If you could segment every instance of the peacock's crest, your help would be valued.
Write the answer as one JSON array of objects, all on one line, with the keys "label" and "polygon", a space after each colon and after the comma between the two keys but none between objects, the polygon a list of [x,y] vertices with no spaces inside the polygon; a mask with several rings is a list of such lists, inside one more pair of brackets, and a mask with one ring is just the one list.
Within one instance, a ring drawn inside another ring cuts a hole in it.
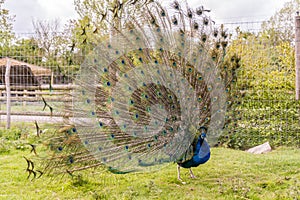
[{"label": "peacock's crest", "polygon": [[53,156],[47,164],[46,169],[61,172],[71,172],[104,164],[119,172],[127,172],[150,168],[166,162],[177,161],[183,157],[189,149],[194,139],[199,133],[197,129],[204,126],[208,128],[207,137],[211,144],[215,144],[226,123],[226,112],[231,103],[229,96],[231,84],[235,79],[235,70],[238,65],[238,57],[227,58],[226,52],[229,37],[223,27],[215,28],[214,23],[206,14],[207,10],[202,7],[194,9],[175,1],[167,9],[155,1],[141,8],[141,15],[131,16],[126,20],[125,28],[114,28],[114,34],[109,40],[101,42],[86,58],[81,67],[80,75],[76,81],[77,89],[72,95],[74,103],[73,107],[61,111],[72,116],[67,129],[57,132],[57,136],[50,138],[49,144],[54,152]]}]

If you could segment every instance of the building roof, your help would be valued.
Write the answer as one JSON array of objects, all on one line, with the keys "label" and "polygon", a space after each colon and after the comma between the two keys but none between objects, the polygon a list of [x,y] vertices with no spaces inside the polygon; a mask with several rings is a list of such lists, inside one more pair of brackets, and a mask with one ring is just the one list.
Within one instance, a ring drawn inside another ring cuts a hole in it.
[{"label": "building roof", "polygon": [[7,65],[7,61],[10,60],[11,66],[20,66],[24,65],[29,67],[35,76],[49,76],[51,75],[51,71],[52,70],[48,69],[38,66],[34,65],[24,62],[16,60],[11,58],[6,57],[1,59],[0,60],[0,66],[5,66]]}]

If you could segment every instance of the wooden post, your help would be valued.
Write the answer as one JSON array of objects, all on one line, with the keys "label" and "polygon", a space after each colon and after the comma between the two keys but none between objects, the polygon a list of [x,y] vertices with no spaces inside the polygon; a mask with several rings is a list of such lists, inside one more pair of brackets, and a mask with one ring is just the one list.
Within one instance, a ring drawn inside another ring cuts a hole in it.
[{"label": "wooden post", "polygon": [[295,62],[296,70],[296,100],[299,100],[300,98],[300,17],[298,14],[295,18],[295,56],[296,64]]},{"label": "wooden post", "polygon": [[[0,97],[2,97],[2,90],[0,88]],[[1,113],[2,105],[1,107],[2,104],[0,102],[0,111]],[[1,119],[2,117],[0,113],[0,125],[1,123]]]},{"label": "wooden post", "polygon": [[[71,118],[70,114],[71,116],[70,109],[72,108],[73,100],[70,102],[66,101],[65,100],[64,105],[63,120],[64,124],[68,124],[68,125],[72,124],[70,122],[70,116]],[[64,91],[65,93],[64,98],[69,98],[71,96],[72,98],[72,90],[68,90]]]},{"label": "wooden post", "polygon": [[[51,75],[50,86],[52,87],[54,84],[54,72],[52,72]],[[50,92],[52,92],[52,88],[49,88]]]},{"label": "wooden post", "polygon": [[7,114],[6,112],[7,121],[6,128],[9,129],[10,129],[11,123],[11,98],[10,81],[10,76],[11,64],[9,59],[7,59],[6,69],[5,76],[6,93],[7,103]]},{"label": "wooden post", "polygon": [[[23,95],[23,97],[26,97],[23,99],[26,99],[27,95],[27,90],[25,88]],[[24,108],[26,106],[27,102],[26,100],[22,102]],[[18,96],[18,95],[17,94],[17,96]],[[25,111],[25,108],[24,109]]]}]

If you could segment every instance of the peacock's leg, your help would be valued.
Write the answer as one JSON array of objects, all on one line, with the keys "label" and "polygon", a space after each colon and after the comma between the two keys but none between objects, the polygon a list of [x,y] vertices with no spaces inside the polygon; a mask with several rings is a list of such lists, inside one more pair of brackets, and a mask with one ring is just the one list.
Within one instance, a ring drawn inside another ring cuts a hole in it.
[{"label": "peacock's leg", "polygon": [[177,165],[178,176],[178,180],[182,181],[180,174],[180,167],[181,166]]},{"label": "peacock's leg", "polygon": [[191,168],[189,169],[190,173],[190,177],[192,178],[196,178],[196,177],[193,173]]}]

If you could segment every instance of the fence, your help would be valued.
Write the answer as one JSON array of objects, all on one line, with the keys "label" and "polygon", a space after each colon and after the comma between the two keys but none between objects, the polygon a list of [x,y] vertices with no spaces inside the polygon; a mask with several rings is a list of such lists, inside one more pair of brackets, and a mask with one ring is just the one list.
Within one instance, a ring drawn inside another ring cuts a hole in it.
[{"label": "fence", "polygon": [[[240,102],[235,108],[239,115],[234,117],[233,121],[219,141],[224,145],[236,148],[246,148],[265,141],[269,141],[275,145],[293,145],[300,146],[300,128],[299,121],[300,107],[299,102],[295,100],[295,72],[293,56],[294,56],[294,47],[290,44],[277,45],[272,43],[265,38],[256,36],[262,22],[244,22],[240,23],[226,23],[225,25],[235,38],[235,42],[231,44],[242,57],[242,67],[238,73],[238,81],[236,89],[241,93]],[[61,56],[52,56],[52,60],[47,60],[40,56],[39,50],[25,49],[17,49],[4,51],[0,57],[9,57],[12,62],[12,66],[23,66],[22,74],[26,74],[26,78],[17,77],[18,71],[14,71],[15,76],[11,80],[11,116],[17,116],[26,115],[29,121],[34,121],[37,116],[62,117],[60,113],[55,112],[51,114],[46,108],[43,112],[44,105],[43,98],[49,102],[58,103],[62,102],[66,106],[72,105],[72,99],[70,94],[75,87],[72,83],[72,79],[78,70],[78,66],[82,61],[84,56],[77,52],[72,58],[63,51],[59,53],[51,51],[51,52]],[[0,115],[6,116],[7,112],[6,108],[7,92],[4,84],[0,86],[0,100],[2,105],[0,111]],[[254,34],[243,35],[248,39],[238,38],[235,30],[238,26],[243,32]],[[33,43],[28,46],[38,48],[38,45]],[[29,37],[34,35],[26,34],[27,39]],[[2,80],[4,80],[3,69],[2,71]],[[0,66],[4,63],[0,59]],[[289,60],[284,58],[292,58]]]},{"label": "fence", "polygon": [[[285,42],[280,44],[276,41],[270,40],[271,35],[265,35],[257,29],[259,22],[252,23],[242,23],[240,28],[245,34],[237,40],[236,47],[242,58],[242,68],[239,72],[237,87],[240,93],[239,103],[235,108],[239,114],[234,120],[238,122],[233,122],[227,130],[227,134],[223,134],[223,144],[236,148],[247,148],[260,143],[268,141],[274,146],[283,145],[287,145],[300,146],[300,122],[299,124],[300,108],[299,101],[296,100],[295,85],[296,80],[299,81],[295,76],[295,45],[299,45],[292,37],[291,42]],[[254,35],[249,34],[248,30],[253,30]],[[228,25],[237,25],[235,22]]]},{"label": "fence", "polygon": [[[70,94],[75,87],[75,86],[70,84],[68,85],[55,85],[51,86],[51,90],[49,85],[31,86],[12,86],[10,89],[12,90],[9,99],[10,102],[14,103],[13,109],[15,108],[11,113],[11,115],[16,115],[37,116],[61,116],[61,114],[56,112],[52,113],[49,112],[39,111],[44,105],[43,98],[48,102],[58,102],[67,104],[72,104],[73,100]],[[0,101],[5,102],[8,98],[7,92],[4,85],[0,85]],[[0,111],[0,115],[7,115],[7,110],[5,108]],[[28,107],[30,110],[20,109]],[[17,108],[18,103],[21,107],[22,108]]]},{"label": "fence", "polygon": [[296,100],[299,100],[300,98],[300,16],[296,16],[295,21],[295,47],[296,65]]}]

